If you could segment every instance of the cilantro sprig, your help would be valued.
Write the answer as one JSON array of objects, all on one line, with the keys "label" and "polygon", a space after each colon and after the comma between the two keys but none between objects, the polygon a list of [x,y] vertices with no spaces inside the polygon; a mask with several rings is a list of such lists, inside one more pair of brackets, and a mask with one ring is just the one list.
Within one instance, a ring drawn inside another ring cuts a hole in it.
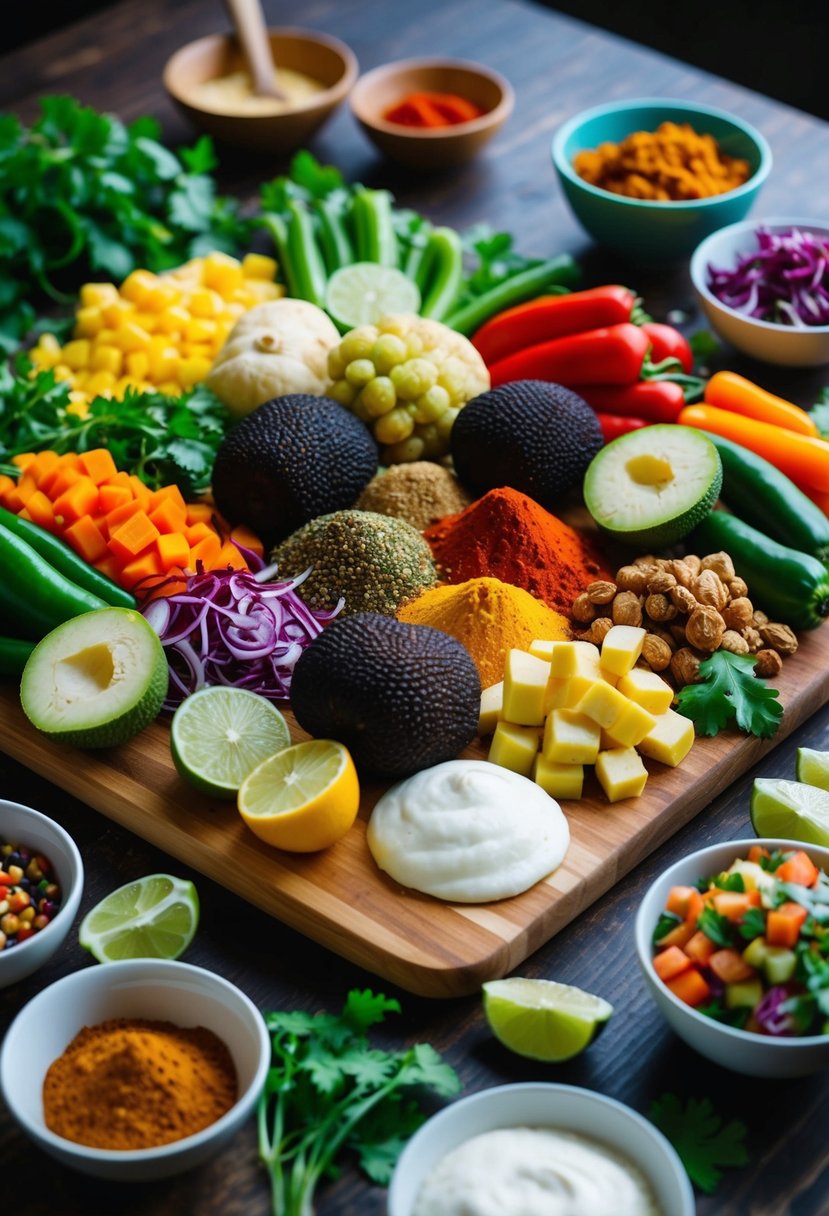
[{"label": "cilantro sprig", "polygon": [[779,692],[754,675],[755,659],[719,649],[699,665],[700,682],[684,686],[678,694],[677,707],[680,713],[694,722],[697,734],[711,736],[734,724],[747,733],[763,738],[770,738],[777,732],[783,712],[783,707],[778,700]]},{"label": "cilantro sprig", "polygon": [[750,1158],[744,1142],[747,1134],[746,1125],[737,1119],[726,1124],[708,1099],[689,1099],[684,1104],[676,1094],[666,1093],[652,1103],[649,1114],[651,1120],[674,1146],[691,1180],[705,1193],[712,1194],[721,1181],[722,1167],[746,1165]]},{"label": "cilantro sprig", "polygon": [[399,1002],[368,990],[351,990],[340,1015],[276,1012],[265,1015],[272,1040],[272,1062],[258,1110],[259,1149],[271,1176],[274,1216],[311,1216],[314,1193],[320,1178],[334,1173],[337,1156],[346,1149],[354,1151],[362,1169],[376,1184],[386,1184],[405,1141],[425,1118],[413,1096],[420,1089],[444,1096],[454,1095],[461,1086],[456,1074],[427,1043],[403,1050],[386,1052],[372,1047],[366,1033],[371,1026],[383,1021],[387,1012],[400,1012]]}]

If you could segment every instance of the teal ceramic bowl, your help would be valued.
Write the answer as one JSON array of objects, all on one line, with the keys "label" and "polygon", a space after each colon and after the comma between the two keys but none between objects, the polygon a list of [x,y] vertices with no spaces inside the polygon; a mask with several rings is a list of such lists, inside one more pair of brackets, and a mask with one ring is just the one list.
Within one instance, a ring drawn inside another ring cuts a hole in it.
[{"label": "teal ceramic bowl", "polygon": [[[746,217],[771,169],[772,155],[766,139],[755,129],[738,118],[719,109],[672,99],[639,99],[610,103],[575,115],[558,130],[552,142],[552,160],[566,198],[576,218],[597,242],[630,262],[656,265],[685,260],[708,234]],[[726,154],[747,160],[751,170],[748,180],[738,188],[721,195],[690,201],[653,201],[628,198],[594,187],[575,174],[573,159],[578,152],[596,148],[603,142],[619,142],[635,131],[655,131],[664,120],[690,124],[697,133],[712,135]]]}]

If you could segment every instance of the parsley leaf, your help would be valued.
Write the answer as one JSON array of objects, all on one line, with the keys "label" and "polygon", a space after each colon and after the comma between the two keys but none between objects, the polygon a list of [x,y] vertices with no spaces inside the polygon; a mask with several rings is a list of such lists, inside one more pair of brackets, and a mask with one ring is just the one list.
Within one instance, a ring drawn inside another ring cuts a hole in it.
[{"label": "parsley leaf", "polygon": [[660,915],[653,932],[652,937],[652,943],[657,945],[682,922],[682,918],[673,913],[663,911]]},{"label": "parsley leaf", "polygon": [[366,1031],[384,1019],[386,1012],[399,1012],[399,1002],[368,990],[352,990],[340,1015],[311,1015],[301,1011],[268,1013],[265,1018],[272,1039],[272,1061],[259,1107],[259,1153],[270,1171],[273,1195],[273,1211],[280,1216],[307,1216],[312,1210],[314,1192],[321,1177],[334,1172],[340,1151],[354,1150],[362,1168],[377,1184],[386,1184],[405,1141],[425,1118],[413,1092],[427,1089],[440,1096],[451,1096],[461,1088],[457,1075],[428,1044],[417,1044],[409,1049],[386,1051],[371,1047]]},{"label": "parsley leaf", "polygon": [[743,915],[739,924],[738,929],[741,936],[749,940],[765,935],[766,922],[764,913],[760,908],[750,907]]},{"label": "parsley leaf", "polygon": [[697,926],[712,942],[722,948],[732,947],[732,922],[713,908],[710,904],[706,904],[698,917]]},{"label": "parsley leaf", "polygon": [[679,712],[693,721],[698,734],[712,736],[734,723],[745,732],[763,738],[770,738],[776,733],[783,713],[778,691],[768,687],[764,681],[753,674],[756,659],[720,650],[699,664],[700,682],[684,686],[678,694],[677,705]]},{"label": "parsley leaf", "polygon": [[649,1114],[650,1119],[665,1135],[677,1151],[690,1178],[706,1194],[714,1193],[722,1178],[721,1166],[744,1166],[750,1158],[744,1143],[747,1132],[746,1125],[737,1119],[725,1124],[708,1099],[689,1099],[685,1104],[674,1094],[668,1093],[653,1101]]}]

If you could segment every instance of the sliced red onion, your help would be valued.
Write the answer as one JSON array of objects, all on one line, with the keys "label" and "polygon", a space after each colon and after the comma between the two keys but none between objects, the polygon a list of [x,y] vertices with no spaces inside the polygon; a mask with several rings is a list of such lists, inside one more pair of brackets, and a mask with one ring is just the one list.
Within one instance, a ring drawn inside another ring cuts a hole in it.
[{"label": "sliced red onion", "polygon": [[829,241],[816,233],[792,227],[776,233],[761,227],[756,232],[758,249],[739,257],[733,269],[708,267],[708,287],[719,300],[732,309],[762,320],[800,328],[829,325]]},{"label": "sliced red onion", "polygon": [[164,645],[170,676],[165,708],[172,711],[190,694],[207,685],[232,685],[248,689],[274,701],[289,699],[291,674],[302,651],[342,609],[343,599],[329,612],[314,612],[297,596],[296,589],[310,573],[310,569],[293,579],[274,582],[265,581],[276,573],[276,566],[267,567],[254,555],[257,573],[233,571],[200,572],[187,578],[185,591],[150,601],[141,611]]}]

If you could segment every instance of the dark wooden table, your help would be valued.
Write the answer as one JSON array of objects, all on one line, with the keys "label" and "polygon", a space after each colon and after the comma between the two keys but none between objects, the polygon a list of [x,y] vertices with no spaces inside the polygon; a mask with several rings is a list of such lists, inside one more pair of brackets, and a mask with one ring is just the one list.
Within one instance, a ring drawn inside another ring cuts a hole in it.
[{"label": "dark wooden table", "polygon": [[[374,986],[400,997],[404,1013],[384,1029],[389,1045],[428,1039],[458,1069],[467,1092],[517,1080],[553,1080],[595,1088],[647,1113],[653,1100],[666,1092],[711,1099],[722,1116],[747,1122],[751,1165],[727,1172],[715,1197],[698,1196],[699,1216],[825,1216],[829,1209],[829,1091],[820,1077],[788,1082],[748,1081],[710,1064],[673,1037],[645,993],[634,956],[632,923],[640,895],[667,863],[707,843],[749,835],[748,796],[755,775],[793,777],[796,746],[829,747],[829,708],[818,714],[601,900],[528,960],[521,973],[575,984],[608,997],[616,1011],[602,1038],[578,1059],[558,1067],[535,1064],[506,1053],[490,1036],[477,997],[440,1003],[394,991],[170,859],[27,770],[24,757],[0,757],[0,793],[59,818],[79,843],[88,873],[82,914],[116,885],[168,867],[197,882],[203,911],[200,929],[186,960],[222,973],[241,986],[261,1008],[338,1009],[352,986]],[[691,330],[697,324],[686,269],[645,275],[594,250],[565,207],[550,166],[549,141],[559,123],[583,107],[618,97],[671,96],[711,103],[738,113],[761,129],[772,145],[775,163],[756,215],[820,215],[829,191],[829,129],[816,119],[552,12],[517,0],[345,0],[309,0],[303,9],[265,0],[270,24],[301,22],[340,35],[354,48],[363,70],[392,59],[438,52],[482,60],[503,71],[515,85],[518,101],[511,122],[477,162],[436,177],[404,172],[380,162],[344,107],[311,145],[318,158],[338,164],[349,177],[390,186],[401,200],[460,228],[482,220],[517,233],[521,250],[541,256],[566,249],[583,261],[585,284],[622,280],[636,287],[658,319],[682,311]],[[193,137],[162,91],[161,70],[168,55],[185,41],[225,26],[221,5],[203,0],[125,0],[102,13],[0,61],[0,105],[31,121],[39,94],[63,91],[128,119],[153,112],[174,146]],[[0,1151],[10,1209],[33,1216],[183,1216],[264,1216],[269,1210],[268,1180],[259,1165],[252,1123],[211,1166],[165,1183],[117,1187],[75,1175],[34,1150],[4,1110],[0,1115]],[[386,1192],[370,1185],[348,1163],[340,1179],[321,1187],[319,1216],[381,1216]],[[0,993],[0,1030],[41,986],[90,963],[73,935],[51,963],[32,979]],[[718,361],[807,406],[813,401],[823,375],[777,371],[722,354]],[[284,162],[222,152],[222,179],[229,191],[252,196],[258,182],[284,169]]]}]

